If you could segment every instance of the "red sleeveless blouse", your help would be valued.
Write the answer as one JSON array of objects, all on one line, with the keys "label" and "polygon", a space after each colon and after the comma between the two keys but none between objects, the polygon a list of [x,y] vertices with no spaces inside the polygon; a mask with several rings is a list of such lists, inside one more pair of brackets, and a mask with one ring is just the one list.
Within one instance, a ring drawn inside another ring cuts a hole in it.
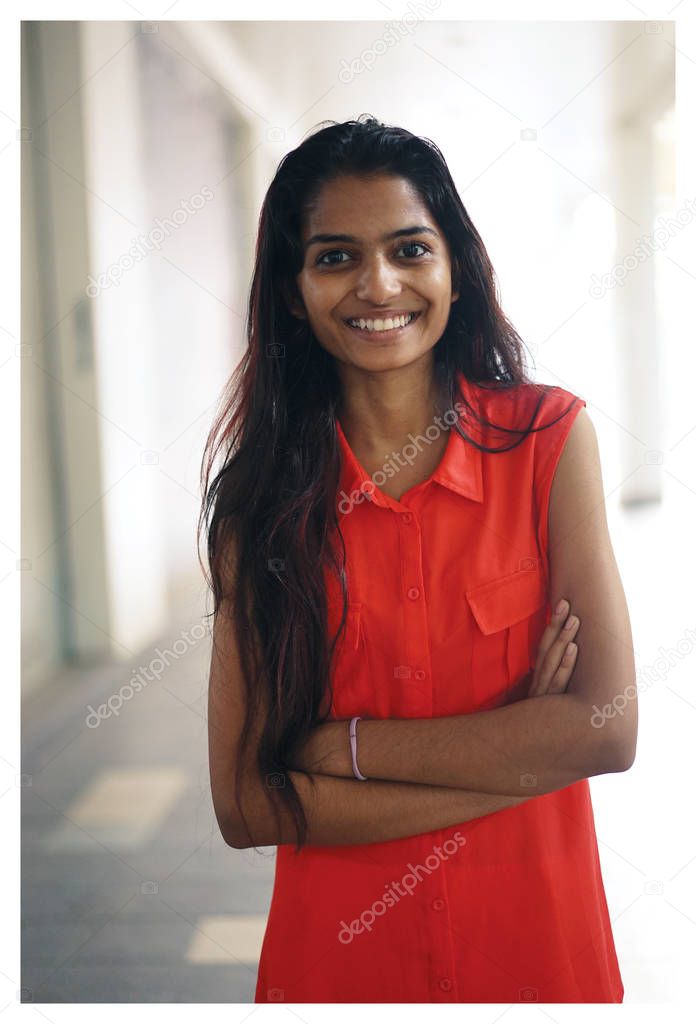
[{"label": "red sleeveless blouse", "polygon": [[[274,886],[258,971],[255,1002],[622,1002],[623,989],[603,885],[588,779],[460,825],[387,842],[338,846],[307,846],[298,854],[291,844],[277,848]],[[568,433],[585,400],[558,386],[550,389],[532,423],[540,392],[530,385],[490,390],[459,377],[460,392],[487,419],[511,428],[548,423],[571,405],[566,416],[502,454],[482,452],[450,428],[446,452],[431,477],[394,500],[373,485],[353,454],[339,425],[342,471],[337,502],[346,549],[350,601],[345,636],[334,668],[332,717],[409,718],[457,715],[491,708],[521,697],[541,635],[549,618],[548,504],[553,476]],[[480,427],[469,416],[462,421],[466,434],[489,446],[506,446],[518,436]],[[340,616],[340,592],[327,574],[331,631],[335,632]]]}]

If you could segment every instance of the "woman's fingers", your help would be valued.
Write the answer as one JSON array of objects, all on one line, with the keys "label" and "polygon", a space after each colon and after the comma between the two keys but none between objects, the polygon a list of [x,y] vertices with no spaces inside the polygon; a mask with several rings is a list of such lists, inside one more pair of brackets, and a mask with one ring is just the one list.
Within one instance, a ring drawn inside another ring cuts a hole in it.
[{"label": "woman's fingers", "polygon": [[577,653],[577,645],[572,643],[580,624],[578,616],[568,615],[570,604],[564,600],[562,611],[553,615],[540,640],[529,697],[550,693],[564,692],[573,670]]},{"label": "woman's fingers", "polygon": [[536,665],[540,665],[543,661],[547,651],[557,637],[565,622],[569,614],[570,609],[569,602],[564,599],[558,604],[560,611],[556,610],[551,617],[540,640],[539,647],[537,652]]},{"label": "woman's fingers", "polygon": [[575,666],[577,651],[577,644],[570,642],[566,646],[562,652],[558,666],[546,689],[548,694],[565,692],[567,686]]}]

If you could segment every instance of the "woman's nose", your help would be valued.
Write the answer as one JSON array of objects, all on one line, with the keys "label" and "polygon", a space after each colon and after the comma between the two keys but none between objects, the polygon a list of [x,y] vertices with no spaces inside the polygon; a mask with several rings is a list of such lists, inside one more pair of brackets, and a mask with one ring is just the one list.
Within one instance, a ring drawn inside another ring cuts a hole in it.
[{"label": "woman's nose", "polygon": [[359,272],[359,277],[356,286],[356,298],[377,305],[382,305],[385,301],[400,293],[402,289],[398,268],[391,267],[386,260],[376,258],[366,262]]}]

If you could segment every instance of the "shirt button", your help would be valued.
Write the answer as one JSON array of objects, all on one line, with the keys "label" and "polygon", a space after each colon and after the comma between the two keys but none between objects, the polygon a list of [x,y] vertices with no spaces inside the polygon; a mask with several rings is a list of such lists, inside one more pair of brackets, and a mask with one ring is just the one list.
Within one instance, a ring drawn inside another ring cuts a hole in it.
[{"label": "shirt button", "polygon": [[441,898],[435,898],[432,902],[431,907],[436,911],[440,911],[444,909],[445,905],[445,901]]},{"label": "shirt button", "polygon": [[425,671],[421,669],[419,669],[415,671],[414,676],[416,680],[421,680],[425,679],[426,675]]},{"label": "shirt button", "polygon": [[420,592],[419,588],[415,587],[408,588],[407,594],[408,598],[412,600],[416,600],[420,596]]},{"label": "shirt button", "polygon": [[442,978],[439,983],[439,987],[444,991],[450,991],[452,987],[452,983],[450,979],[446,978]]},{"label": "shirt button", "polygon": [[412,518],[413,518],[411,513],[406,512],[401,514],[402,521],[406,524],[410,524],[412,522]]}]

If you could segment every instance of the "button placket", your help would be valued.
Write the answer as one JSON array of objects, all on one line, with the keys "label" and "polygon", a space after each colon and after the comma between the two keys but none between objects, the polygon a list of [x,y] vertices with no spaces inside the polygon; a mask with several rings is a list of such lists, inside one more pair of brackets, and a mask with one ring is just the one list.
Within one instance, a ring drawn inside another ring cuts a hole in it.
[{"label": "button placket", "polygon": [[[449,932],[449,924],[445,901],[440,897],[432,898],[428,897],[423,908],[430,952],[429,975],[433,1001],[452,1001],[454,994],[455,961],[452,953]],[[436,884],[433,877],[432,886]]]},{"label": "button placket", "polygon": [[[427,937],[428,956],[428,981],[431,1002],[452,1002],[457,1000],[457,963],[453,945],[450,919],[447,875],[449,858],[457,855],[450,846],[444,847],[450,834],[448,830],[438,830],[423,836],[418,848],[418,861],[429,873],[421,880],[420,910],[423,930]],[[410,867],[415,874],[416,868]]]},{"label": "button placket", "polygon": [[[438,830],[432,837],[438,836],[426,851],[426,843],[421,849],[421,858],[427,864],[427,858],[430,853],[441,857],[442,861],[437,869],[433,870],[428,883],[428,892],[423,904],[424,923],[429,932],[431,955],[429,970],[431,995],[432,1001],[447,1002],[456,1002],[458,998],[457,961],[451,925],[448,874],[448,858],[457,854],[444,849],[445,843],[450,836],[450,830]],[[448,856],[442,856],[443,850]]]},{"label": "button placket", "polygon": [[[400,513],[398,521],[401,556],[402,605],[404,665],[400,666],[402,678],[412,685],[402,687],[402,708],[411,715],[429,718],[433,713],[433,696],[427,609],[425,598],[423,560],[420,526],[416,514],[409,511]],[[443,834],[439,831],[422,840],[419,861],[429,867],[429,875],[421,881],[422,890],[421,901],[423,924],[427,933],[430,954],[428,970],[431,999],[435,1002],[452,1002],[456,995],[454,979],[455,963],[452,946],[446,897],[445,860],[433,869],[427,858],[437,854],[432,845]]]},{"label": "button placket", "polygon": [[[432,714],[432,688],[424,685],[430,676],[430,659],[428,633],[427,609],[424,598],[424,581],[420,525],[416,514],[410,510],[400,512],[398,517],[401,558],[402,584],[404,588],[405,599],[403,603],[404,649],[411,686],[403,690],[403,710],[410,715],[428,716]],[[402,678],[406,678],[406,673],[402,673]]]}]

